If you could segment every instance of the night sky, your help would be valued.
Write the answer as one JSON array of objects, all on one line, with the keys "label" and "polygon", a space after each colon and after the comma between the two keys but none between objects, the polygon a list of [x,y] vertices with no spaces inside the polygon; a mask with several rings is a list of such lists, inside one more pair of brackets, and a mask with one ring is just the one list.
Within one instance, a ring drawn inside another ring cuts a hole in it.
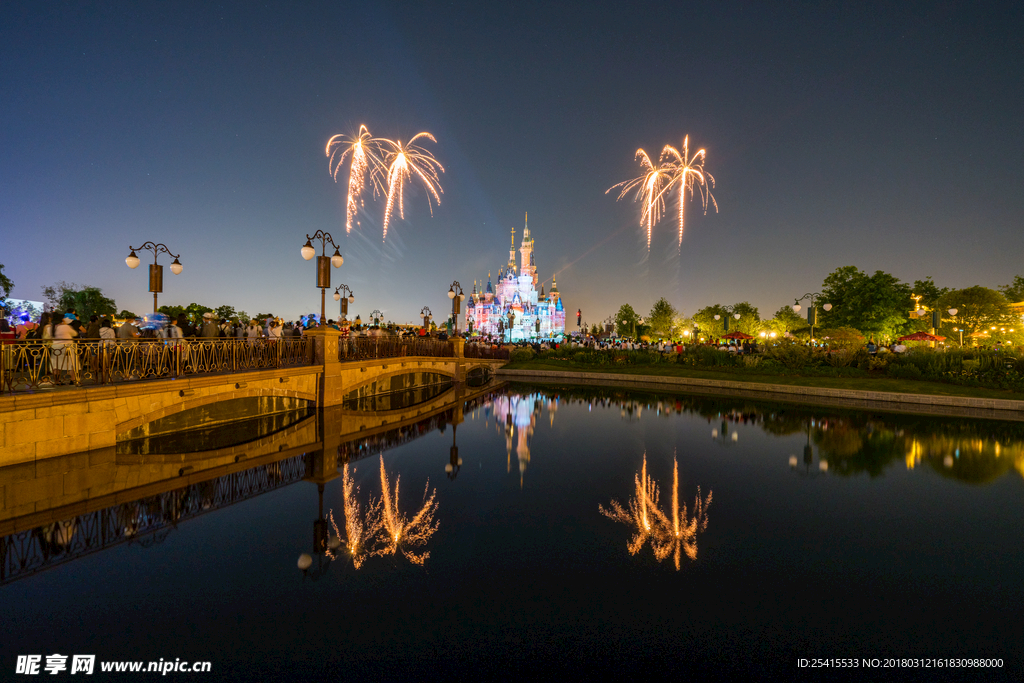
[{"label": "night sky", "polygon": [[[11,2],[0,8],[0,256],[17,298],[41,300],[41,287],[62,280],[101,287],[122,309],[149,311],[146,269],[125,267],[129,243],[164,242],[181,257],[185,272],[175,277],[166,269],[162,304],[198,303],[294,317],[320,308],[313,266],[298,254],[307,234],[322,228],[338,238],[346,264],[331,277],[355,291],[354,314],[379,309],[396,322],[413,321],[424,304],[443,316],[452,279],[469,289],[507,261],[511,229],[521,238],[524,213],[529,212],[539,270],[547,288],[554,272],[567,309],[595,323],[628,302],[642,314],[662,295],[688,315],[704,305],[751,301],[764,318],[820,284],[839,265],[887,271],[908,282],[931,275],[940,286],[1002,285],[1023,273],[1024,157],[1024,6],[1019,3],[644,3],[414,3]],[[445,167],[442,203],[430,213],[423,190],[407,193],[405,214],[381,244],[382,201],[367,201],[358,229],[345,236],[345,185],[330,178],[323,146],[334,133],[355,133],[362,122],[377,136],[406,139],[424,129],[438,138],[427,145]],[[673,205],[658,226],[648,255],[636,205],[604,190],[639,173],[633,152],[680,144],[684,135],[706,151],[720,212],[703,215],[699,202],[689,204],[681,254],[677,254]]]}]

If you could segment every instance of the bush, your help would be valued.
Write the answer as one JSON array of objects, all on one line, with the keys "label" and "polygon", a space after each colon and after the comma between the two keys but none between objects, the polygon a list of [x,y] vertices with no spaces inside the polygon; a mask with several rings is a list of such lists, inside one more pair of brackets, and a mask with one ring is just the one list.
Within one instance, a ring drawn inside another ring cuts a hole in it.
[{"label": "bush", "polygon": [[536,354],[535,353],[532,348],[516,348],[510,355],[510,362],[522,362],[532,360]]}]

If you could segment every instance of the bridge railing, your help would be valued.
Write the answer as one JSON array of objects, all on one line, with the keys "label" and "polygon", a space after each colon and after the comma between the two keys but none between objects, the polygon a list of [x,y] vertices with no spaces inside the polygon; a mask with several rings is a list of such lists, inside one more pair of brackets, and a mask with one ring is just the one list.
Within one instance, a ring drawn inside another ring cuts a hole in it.
[{"label": "bridge railing", "polygon": [[508,348],[497,348],[487,344],[467,343],[464,348],[464,357],[472,359],[481,359],[508,360],[510,352]]},{"label": "bridge railing", "polygon": [[381,337],[347,337],[339,339],[339,361],[343,362],[411,356],[453,357],[454,351],[450,343],[434,339],[405,339],[397,337],[379,336]]},{"label": "bridge railing", "polygon": [[179,378],[198,375],[237,372],[312,364],[313,358],[313,340],[309,338],[283,338],[278,340],[262,339],[249,340],[225,339],[178,339],[86,341],[38,340],[3,342],[0,346],[0,392],[12,393],[65,384],[79,386],[112,384],[131,380]]}]

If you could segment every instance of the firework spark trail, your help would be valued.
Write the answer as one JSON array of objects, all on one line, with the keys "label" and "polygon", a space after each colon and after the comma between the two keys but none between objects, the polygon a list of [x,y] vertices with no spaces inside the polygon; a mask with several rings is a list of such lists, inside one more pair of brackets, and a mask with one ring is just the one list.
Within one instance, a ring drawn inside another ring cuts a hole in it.
[{"label": "firework spark trail", "polygon": [[382,490],[382,511],[380,516],[385,534],[382,545],[373,553],[380,555],[393,555],[400,551],[412,563],[422,565],[429,556],[429,552],[415,553],[410,548],[424,546],[437,529],[438,525],[434,518],[438,508],[436,500],[436,490],[430,491],[428,481],[424,491],[423,505],[409,521],[399,509],[399,478],[397,476],[393,494],[391,491],[383,461],[382,455],[380,461],[380,474]]},{"label": "firework spark trail", "polygon": [[652,229],[660,220],[665,209],[664,190],[666,182],[670,180],[671,176],[663,166],[655,167],[646,152],[641,147],[635,154],[635,158],[640,160],[641,166],[644,172],[641,176],[617,184],[606,190],[606,194],[617,188],[622,188],[616,201],[621,199],[635,189],[634,201],[642,201],[642,207],[640,226],[644,227],[646,222],[647,240],[647,248],[650,249]]},{"label": "firework spark trail", "polygon": [[[380,518],[380,506],[370,499],[365,515],[362,514],[357,498],[358,488],[354,484],[347,462],[343,468],[342,476],[343,498],[343,505],[346,546],[351,556],[355,568],[359,569],[367,556],[367,550],[382,526]],[[336,535],[341,539],[341,534],[330,511],[330,521]]]},{"label": "firework spark trail", "polygon": [[440,204],[440,193],[444,192],[440,185],[438,171],[444,173],[444,168],[430,152],[421,146],[414,144],[416,140],[422,137],[436,143],[436,139],[429,132],[422,132],[411,138],[404,147],[400,140],[396,142],[388,140],[383,142],[391,147],[387,155],[387,198],[383,226],[383,237],[386,241],[388,227],[396,205],[396,196],[399,215],[404,219],[404,187],[406,182],[414,177],[419,177],[428,191],[427,203],[432,215],[430,204],[430,194],[434,197],[435,203]]},{"label": "firework spark trail", "polygon": [[329,171],[336,182],[346,158],[350,158],[348,190],[346,206],[346,234],[351,232],[353,222],[362,203],[361,196],[368,178],[371,182],[375,195],[383,189],[378,178],[384,168],[381,158],[380,145],[383,141],[372,137],[365,125],[361,125],[357,136],[336,135],[330,138],[326,146],[325,153],[329,160]]},{"label": "firework spark trail", "polygon": [[696,536],[707,528],[707,509],[711,502],[712,493],[703,500],[698,486],[692,517],[685,504],[679,505],[679,492],[678,463],[674,459],[673,486],[670,516],[662,511],[658,503],[659,494],[657,484],[646,474],[646,453],[641,472],[634,477],[635,491],[626,508],[613,499],[609,509],[599,506],[600,513],[616,521],[624,523],[634,528],[635,534],[626,546],[631,555],[636,555],[650,539],[656,561],[662,561],[672,554],[676,570],[680,569],[682,552],[692,560],[696,559],[697,551]]},{"label": "firework spark trail", "polygon": [[671,179],[661,192],[666,193],[678,185],[679,203],[679,222],[678,245],[680,249],[684,229],[685,203],[687,189],[693,197],[695,184],[701,198],[705,215],[710,201],[717,213],[717,203],[711,192],[715,182],[713,176],[704,170],[706,151],[702,148],[689,157],[688,134],[684,139],[682,152],[668,144],[663,148],[660,160],[660,169],[670,174]]}]

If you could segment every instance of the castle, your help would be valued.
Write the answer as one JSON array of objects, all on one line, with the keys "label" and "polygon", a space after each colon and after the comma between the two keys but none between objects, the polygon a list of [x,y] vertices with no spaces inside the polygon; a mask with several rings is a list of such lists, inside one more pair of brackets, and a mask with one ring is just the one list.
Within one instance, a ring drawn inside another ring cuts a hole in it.
[{"label": "castle", "polygon": [[[539,340],[560,338],[565,331],[565,311],[553,276],[551,290],[545,295],[543,284],[537,293],[538,278],[534,257],[534,241],[529,233],[528,214],[520,249],[521,265],[517,268],[516,261],[513,229],[508,263],[498,271],[497,286],[492,285],[490,272],[485,290],[479,291],[475,282],[471,299],[467,306],[467,328],[473,336],[502,336],[507,340],[517,341],[535,339]],[[502,332],[498,333],[500,321]],[[509,323],[511,319],[511,337]]]}]

